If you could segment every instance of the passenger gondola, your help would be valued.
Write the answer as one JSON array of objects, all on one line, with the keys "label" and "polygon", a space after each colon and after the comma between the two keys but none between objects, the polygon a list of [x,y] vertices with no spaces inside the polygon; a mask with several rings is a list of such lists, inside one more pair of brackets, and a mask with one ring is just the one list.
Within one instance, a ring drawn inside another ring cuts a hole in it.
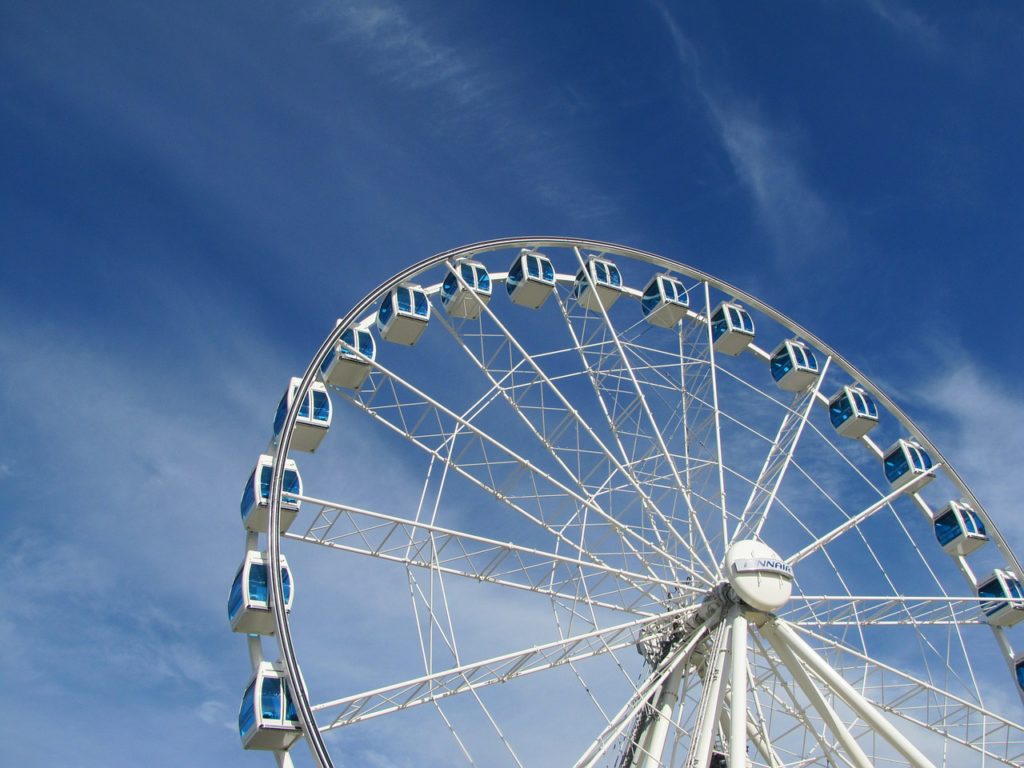
[{"label": "passenger gondola", "polygon": [[511,266],[506,277],[506,289],[511,299],[515,304],[534,309],[539,308],[551,294],[555,285],[555,273],[551,260],[540,252],[523,249]]},{"label": "passenger gondola", "polygon": [[[331,402],[323,382],[313,381],[300,408],[295,423],[290,446],[292,450],[312,452],[318,448],[332,421],[332,411]],[[289,409],[296,396],[302,380],[293,376],[280,402],[275,418],[273,431],[275,440],[279,438]]]},{"label": "passenger gondola", "polygon": [[[228,600],[228,615],[232,631],[246,634],[273,635],[276,630],[275,622],[271,606],[271,597],[269,588],[267,560],[262,552],[253,550],[248,552],[233,581]],[[280,567],[286,612],[291,610],[293,592],[291,573],[285,558],[280,556]]]},{"label": "passenger gondola", "polygon": [[618,299],[622,294],[623,286],[620,272],[613,262],[596,257],[591,257],[577,274],[575,279],[573,292],[579,304],[587,310],[596,311],[602,307],[607,311]]},{"label": "passenger gondola", "polygon": [[820,375],[820,371],[817,360],[812,350],[803,343],[795,340],[786,340],[777,347],[770,358],[770,365],[771,375],[781,389],[792,392],[799,392],[805,390],[815,382]]},{"label": "passenger gondola", "polygon": [[389,292],[383,299],[377,314],[377,329],[385,340],[409,346],[415,345],[429,322],[431,310],[428,298],[420,286],[411,284],[402,284]]},{"label": "passenger gondola", "polygon": [[644,317],[651,324],[665,328],[673,328],[687,315],[688,299],[686,291],[682,283],[669,275],[655,275],[642,292],[641,306]]},{"label": "passenger gondola", "polygon": [[933,465],[931,458],[923,448],[915,442],[900,439],[890,447],[884,455],[883,462],[884,473],[893,490],[898,490],[917,478],[924,476],[926,479],[920,480],[916,487],[916,491],[935,478],[931,470]]},{"label": "passenger gondola", "polygon": [[455,317],[474,319],[480,315],[483,306],[489,302],[492,292],[490,276],[485,266],[475,261],[464,259],[455,262],[442,283],[440,291],[441,302],[448,314]]},{"label": "passenger gondola", "polygon": [[[268,532],[268,499],[271,483],[274,459],[271,455],[263,454],[259,459],[244,488],[240,504],[242,521],[246,529],[253,532]],[[289,528],[298,513],[301,503],[295,496],[302,494],[302,483],[295,461],[286,458],[283,480],[280,516],[280,531],[284,532]]]},{"label": "passenger gondola", "polygon": [[858,387],[844,386],[829,402],[829,414],[832,425],[841,436],[852,438],[859,438],[864,436],[873,429],[879,422],[879,416],[876,404],[868,394]]},{"label": "passenger gondola", "polygon": [[717,352],[733,356],[741,354],[753,340],[755,335],[755,329],[753,321],[747,311],[738,304],[730,302],[722,302],[714,311],[711,316],[711,331],[714,349]]},{"label": "passenger gondola", "polygon": [[934,527],[937,539],[947,553],[952,555],[967,556],[985,544],[988,540],[985,524],[975,510],[965,503],[950,501],[948,505],[938,512],[934,520]]},{"label": "passenger gondola", "polygon": [[376,346],[372,333],[367,329],[350,327],[343,331],[338,344],[329,352],[320,367],[321,377],[325,384],[355,390],[359,388],[367,378],[376,355]]},{"label": "passenger gondola", "polygon": [[243,695],[238,717],[238,725],[243,748],[257,750],[286,750],[302,736],[301,725],[288,689],[287,677],[283,666],[263,661]]},{"label": "passenger gondola", "polygon": [[981,603],[981,608],[987,622],[997,626],[1012,626],[1024,619],[1024,588],[1016,575],[1010,571],[995,569],[990,577],[978,586],[978,597],[987,599]]}]

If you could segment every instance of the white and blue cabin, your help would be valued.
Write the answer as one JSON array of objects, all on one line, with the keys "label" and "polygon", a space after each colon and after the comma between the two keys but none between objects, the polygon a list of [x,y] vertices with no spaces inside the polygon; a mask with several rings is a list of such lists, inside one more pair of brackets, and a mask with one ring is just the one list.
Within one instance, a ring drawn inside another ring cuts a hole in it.
[{"label": "white and blue cabin", "polygon": [[[273,455],[261,454],[244,488],[240,505],[242,522],[246,529],[252,532],[263,533],[268,532],[269,507],[268,502],[274,462]],[[295,462],[286,458],[283,480],[279,527],[282,533],[288,529],[297,516],[301,503],[295,496],[302,494],[302,481]]]},{"label": "white and blue cabin", "polygon": [[770,365],[771,375],[781,389],[792,392],[800,392],[812,385],[820,377],[820,371],[817,360],[812,350],[803,343],[795,340],[785,340],[774,351],[770,359]]},{"label": "white and blue cabin", "polygon": [[992,576],[978,586],[978,596],[986,599],[981,602],[981,608],[987,622],[996,626],[1012,626],[1024,619],[1024,587],[1013,572],[999,569],[994,569]]},{"label": "white and blue cabin", "polygon": [[686,316],[688,307],[688,297],[685,289],[681,282],[668,275],[655,275],[642,292],[641,301],[641,309],[647,322],[663,328],[671,328],[675,326]]},{"label": "white and blue cabin", "polygon": [[242,698],[238,718],[239,732],[244,749],[256,750],[288,750],[302,735],[301,725],[291,697],[283,665],[262,661]]},{"label": "white and blue cabin", "polygon": [[393,289],[385,296],[377,313],[377,328],[382,337],[388,341],[409,346],[415,345],[426,327],[431,315],[431,306],[426,294],[419,285],[405,283]]},{"label": "white and blue cabin", "polygon": [[948,554],[959,556],[969,555],[987,542],[988,538],[984,522],[975,510],[965,503],[951,501],[934,517],[934,530],[939,543]]},{"label": "white and blue cabin", "polygon": [[[298,451],[313,452],[318,448],[332,422],[332,407],[325,385],[318,381],[313,381],[299,409],[293,430],[290,448]],[[274,423],[274,440],[278,439],[283,428],[287,413],[296,397],[302,380],[293,376],[279,404]]]},{"label": "white and blue cabin", "polygon": [[573,291],[579,305],[590,311],[598,310],[603,306],[606,311],[615,303],[622,294],[623,288],[621,274],[615,264],[608,260],[595,257],[591,257],[577,274],[575,279]]},{"label": "white and blue cabin", "polygon": [[343,331],[338,343],[327,355],[320,367],[320,375],[325,384],[348,389],[356,390],[363,384],[369,373],[376,355],[376,346],[372,333],[367,329],[351,327]]},{"label": "white and blue cabin", "polygon": [[859,387],[845,386],[833,396],[829,403],[829,415],[831,423],[839,435],[854,439],[863,437],[871,431],[879,422],[879,416],[877,407],[873,399]]},{"label": "white and blue cabin", "polygon": [[[245,634],[266,635],[274,635],[276,628],[272,606],[266,555],[259,551],[250,550],[236,574],[230,590],[228,604],[228,616],[232,631]],[[290,611],[292,606],[293,586],[290,569],[285,558],[280,556],[280,570],[286,611]]]},{"label": "white and blue cabin", "polygon": [[480,315],[483,306],[489,302],[492,294],[492,289],[490,276],[485,266],[479,262],[464,259],[456,261],[442,283],[440,291],[441,302],[448,314],[455,317],[475,319]]},{"label": "white and blue cabin", "polygon": [[506,289],[513,303],[533,309],[539,308],[552,293],[556,281],[554,268],[547,256],[539,252],[523,248],[509,269],[506,278]]},{"label": "white and blue cabin", "polygon": [[755,335],[755,329],[753,321],[748,312],[739,304],[731,302],[722,302],[713,312],[710,319],[713,346],[715,351],[733,356],[741,354],[753,340]]},{"label": "white and blue cabin", "polygon": [[931,470],[933,465],[931,458],[920,445],[908,440],[900,439],[885,452],[883,460],[884,473],[893,490],[898,490],[920,477],[926,477],[917,483],[917,490],[934,479],[934,474]]}]

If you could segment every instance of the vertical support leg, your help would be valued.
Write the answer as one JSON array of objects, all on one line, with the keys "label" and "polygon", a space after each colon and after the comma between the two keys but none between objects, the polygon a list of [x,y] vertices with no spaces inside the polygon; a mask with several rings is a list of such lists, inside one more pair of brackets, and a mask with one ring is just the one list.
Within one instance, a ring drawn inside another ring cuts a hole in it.
[{"label": "vertical support leg", "polygon": [[[881,713],[873,704],[866,699],[809,646],[799,635],[784,622],[774,621],[774,634],[788,646],[817,675],[838,695],[877,733],[887,741],[915,768],[935,768],[934,764],[930,761],[894,726]],[[769,635],[769,640],[775,644]]]},{"label": "vertical support leg", "polygon": [[663,752],[673,711],[678,700],[678,694],[685,665],[681,662],[673,670],[660,689],[655,705],[654,720],[648,727],[640,741],[632,765],[638,768],[646,768],[660,765]]},{"label": "vertical support leg", "polygon": [[734,608],[731,625],[731,678],[729,744],[729,768],[746,768],[747,720],[747,620],[739,610]]},{"label": "vertical support leg", "polygon": [[707,659],[707,671],[704,678],[704,689],[700,700],[689,751],[684,764],[685,768],[707,768],[710,760],[715,730],[720,719],[725,689],[722,680],[729,654],[728,640],[730,625],[723,621],[717,629],[712,649]]},{"label": "vertical support leg", "polygon": [[841,746],[847,757],[856,768],[873,768],[872,763],[808,674],[783,638],[778,626],[774,621],[770,621],[761,627],[761,633],[769,642],[782,662],[824,721],[827,726]]}]

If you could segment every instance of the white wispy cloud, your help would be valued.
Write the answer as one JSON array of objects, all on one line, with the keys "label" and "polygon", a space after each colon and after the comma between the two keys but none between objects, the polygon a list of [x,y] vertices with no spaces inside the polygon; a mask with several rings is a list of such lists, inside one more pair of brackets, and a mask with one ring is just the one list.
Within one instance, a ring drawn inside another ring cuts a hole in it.
[{"label": "white wispy cloud", "polygon": [[750,194],[758,216],[771,239],[780,262],[800,262],[845,238],[844,224],[811,183],[794,147],[795,138],[773,125],[761,112],[755,102],[736,95],[705,77],[697,50],[676,22],[663,2],[653,1],[671,36],[679,62],[689,86],[701,99],[709,121],[731,163],[737,178]]},{"label": "white wispy cloud", "polygon": [[909,40],[929,52],[937,52],[942,46],[942,38],[938,28],[924,16],[909,8],[896,0],[861,0],[863,6],[902,38]]},{"label": "white wispy cloud", "polygon": [[965,354],[945,360],[939,367],[942,373],[926,381],[916,394],[940,415],[930,427],[936,434],[933,441],[952,463],[993,517],[1002,532],[1009,537],[1018,552],[1024,547],[1024,524],[1017,512],[1020,505],[1020,490],[1015,477],[1015,468],[1024,465],[1024,398],[1008,389],[989,371]]},{"label": "white wispy cloud", "polygon": [[406,11],[402,5],[386,0],[339,3],[326,0],[311,4],[303,15],[304,21],[328,26],[336,42],[355,47],[363,57],[363,64],[402,89],[435,93],[439,100],[425,129],[462,137],[471,134],[476,142],[482,139],[501,161],[506,173],[518,178],[521,189],[530,191],[542,203],[572,217],[589,220],[609,215],[619,206],[615,195],[586,182],[587,162],[576,152],[579,144],[577,132],[565,133],[548,122],[510,117],[532,113],[522,102],[508,67],[497,68],[466,44],[458,48],[449,45]]}]

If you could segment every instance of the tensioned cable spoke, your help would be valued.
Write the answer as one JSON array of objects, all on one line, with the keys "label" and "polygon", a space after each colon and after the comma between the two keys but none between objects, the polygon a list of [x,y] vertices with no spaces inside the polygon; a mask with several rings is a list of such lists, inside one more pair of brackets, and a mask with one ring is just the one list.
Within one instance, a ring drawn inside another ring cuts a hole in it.
[{"label": "tensioned cable spoke", "polygon": [[[560,454],[560,447],[552,441],[558,437],[546,430],[546,419],[540,419],[540,427],[529,415],[530,411],[515,396],[524,397],[535,384],[539,384],[549,391],[564,410],[567,417],[580,427],[599,452],[633,489],[647,506],[654,508],[654,502],[629,467],[616,458],[575,407],[546,373],[534,357],[528,353],[487,305],[478,299],[481,311],[480,320],[487,317],[499,331],[506,344],[519,355],[519,360],[508,359],[508,372],[499,380],[486,362],[465,343],[462,335],[452,322],[442,316],[441,323],[482,372],[494,389],[498,390],[516,414],[572,481],[580,486],[581,491],[592,499],[605,488],[612,478],[596,489],[586,489],[583,478],[569,467]],[[533,371],[534,379],[523,381],[521,376],[510,386],[507,382],[524,363]],[[692,579],[704,581],[703,574],[686,567],[685,571]],[[464,290],[469,290],[461,275],[454,271]],[[544,411],[554,411],[553,405],[541,405]],[[564,419],[557,424],[559,433],[563,430]],[[490,358],[496,357],[501,350],[495,350]],[[670,561],[669,568],[677,568],[676,564]],[[575,452],[579,457],[581,453],[578,447]]]},{"label": "tensioned cable spoke", "polygon": [[[810,413],[815,403],[818,391],[828,370],[831,360],[831,356],[825,360],[820,372],[813,385],[795,395],[792,404],[786,408],[774,439],[734,530],[732,541],[747,537],[758,537],[763,527],[801,438]],[[743,528],[749,517],[751,521],[749,531]]]},{"label": "tensioned cable spoke", "polygon": [[[602,301],[597,299],[597,308],[607,333],[611,339],[616,358],[623,367],[634,392],[636,400],[651,433],[650,439],[654,442],[662,459],[668,467],[677,488],[688,508],[691,524],[696,527],[709,555],[712,551],[689,495],[689,489],[683,480],[645,397],[639,381],[624,349],[618,333],[610,319]],[[624,458],[628,463],[629,459],[619,437],[619,430],[601,395],[601,385],[583,350],[580,349],[581,360],[590,377],[611,430],[616,439]],[[691,556],[708,572],[720,578],[717,562],[713,560],[709,566],[700,555],[651,502],[653,509],[666,528],[687,548]],[[590,289],[596,293],[597,289],[578,247],[574,251],[579,266]],[[564,304],[559,301],[568,328],[579,348],[579,340],[570,320],[570,315]],[[641,434],[637,418],[637,435]]]},{"label": "tensioned cable spoke", "polygon": [[693,609],[683,608],[656,616],[644,618],[537,646],[527,650],[514,652],[459,666],[350,696],[318,704],[313,707],[315,713],[337,708],[341,710],[321,731],[332,729],[498,683],[502,683],[558,666],[630,647],[636,644],[640,631],[646,626],[686,615]]},{"label": "tensioned cable spoke", "polygon": [[[340,393],[358,408],[426,452],[449,465],[463,476],[518,512],[576,552],[578,547],[541,517],[525,509],[520,502],[527,501],[538,505],[538,513],[543,514],[543,500],[547,495],[589,507],[604,521],[622,535],[631,555],[637,559],[652,576],[656,576],[656,571],[637,546],[656,552],[668,561],[681,565],[673,555],[653,545],[638,532],[616,520],[591,499],[584,498],[461,416],[440,404],[375,361],[374,366],[388,381],[397,395],[397,387],[404,387],[419,399],[414,405],[427,405],[434,413],[435,421],[426,426],[428,412],[411,423],[401,415],[401,404],[386,407],[398,415],[395,421],[388,419],[376,405],[345,393]],[[465,460],[460,463],[442,453],[442,448],[457,431],[465,431],[478,439],[482,457],[476,462]],[[521,497],[503,490],[493,473],[495,467],[513,468],[529,475],[533,491]],[[489,458],[486,453],[488,445],[503,457],[501,461]],[[442,439],[442,447],[435,448],[427,444],[426,439]],[[442,423],[442,416],[453,423],[449,433]],[[581,556],[596,559],[590,551],[580,551]],[[484,474],[483,479],[470,470],[475,468]],[[544,494],[538,484],[550,486]]]}]

